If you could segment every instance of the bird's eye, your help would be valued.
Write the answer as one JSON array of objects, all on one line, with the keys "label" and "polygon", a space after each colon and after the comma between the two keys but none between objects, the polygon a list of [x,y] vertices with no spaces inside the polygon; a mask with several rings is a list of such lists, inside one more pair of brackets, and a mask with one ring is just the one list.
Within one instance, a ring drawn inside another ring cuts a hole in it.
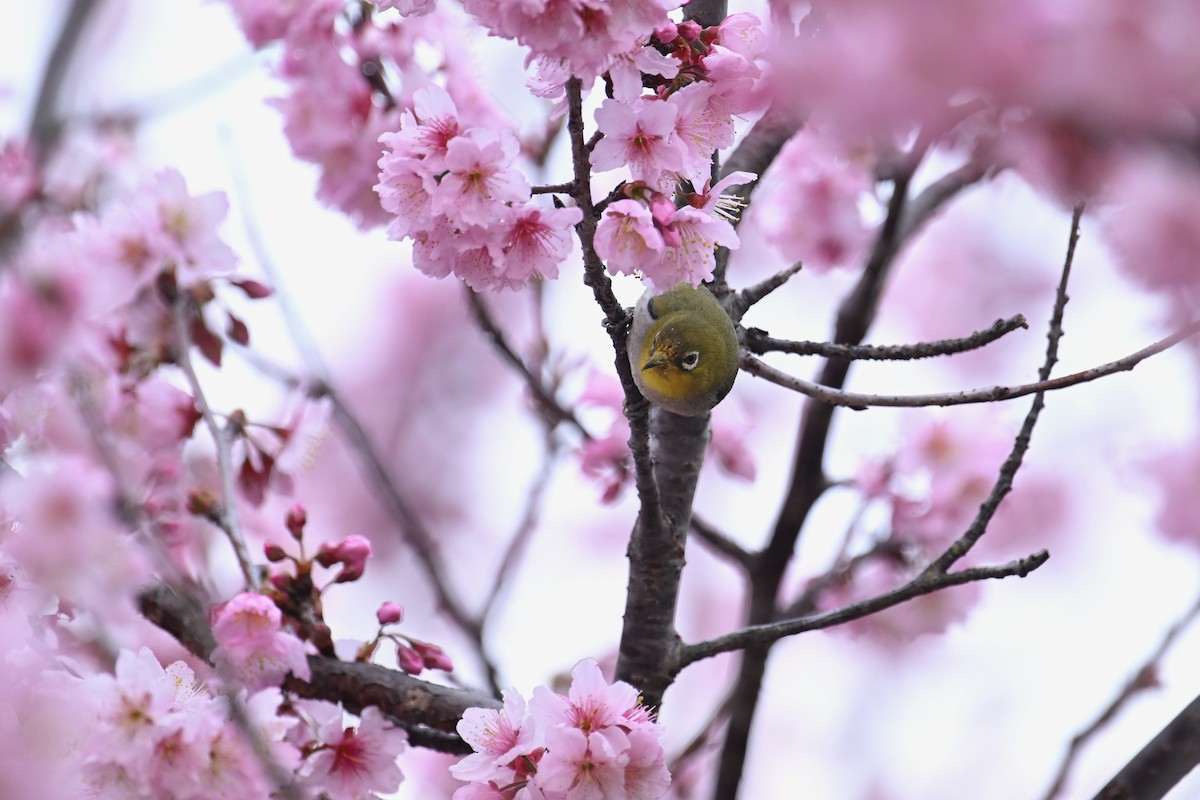
[{"label": "bird's eye", "polygon": [[698,351],[690,351],[683,356],[679,363],[684,370],[689,371],[693,369],[697,366],[699,359],[699,355]]}]

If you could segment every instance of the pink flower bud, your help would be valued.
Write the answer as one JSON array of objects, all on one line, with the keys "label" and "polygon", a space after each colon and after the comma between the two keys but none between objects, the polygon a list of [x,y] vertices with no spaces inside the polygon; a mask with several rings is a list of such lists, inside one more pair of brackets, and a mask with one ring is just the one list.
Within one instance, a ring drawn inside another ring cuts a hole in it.
[{"label": "pink flower bud", "polygon": [[391,601],[385,601],[379,607],[376,613],[377,619],[380,625],[396,624],[403,620],[404,610],[402,606]]},{"label": "pink flower bud", "polygon": [[286,525],[293,538],[299,541],[302,537],[304,528],[307,522],[307,515],[306,510],[303,505],[297,503],[288,510],[285,520]]},{"label": "pink flower bud", "polygon": [[288,556],[281,546],[273,543],[266,543],[264,547],[265,556],[269,562],[276,563],[282,561]]},{"label": "pink flower bud", "polygon": [[397,661],[402,670],[411,675],[418,675],[424,670],[425,666],[424,661],[418,653],[411,648],[404,645],[397,645]]},{"label": "pink flower bud", "polygon": [[698,40],[702,32],[701,26],[693,20],[685,20],[677,25],[678,34],[688,41],[693,41]]},{"label": "pink flower bud", "polygon": [[425,666],[431,669],[437,669],[449,672],[453,671],[453,664],[449,656],[439,646],[421,642],[413,642],[413,647],[422,659]]}]

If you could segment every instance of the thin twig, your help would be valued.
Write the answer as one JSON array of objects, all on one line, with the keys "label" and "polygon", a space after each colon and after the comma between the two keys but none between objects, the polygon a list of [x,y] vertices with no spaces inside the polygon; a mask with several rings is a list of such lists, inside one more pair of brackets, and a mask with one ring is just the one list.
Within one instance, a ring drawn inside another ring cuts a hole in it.
[{"label": "thin twig", "polygon": [[1200,320],[1195,320],[1172,334],[1150,345],[1116,360],[1089,369],[1059,377],[1013,386],[997,386],[957,392],[916,395],[887,395],[850,392],[834,389],[787,374],[768,365],[751,355],[742,354],[741,368],[751,374],[834,406],[841,406],[859,410],[871,407],[908,407],[945,406],[997,402],[1065,388],[1092,381],[1119,372],[1130,371],[1142,362],[1200,333]]},{"label": "thin twig", "polygon": [[1044,800],[1054,800],[1065,788],[1067,779],[1082,748],[1098,733],[1113,720],[1119,711],[1138,694],[1157,685],[1158,666],[1179,636],[1200,614],[1200,597],[1191,607],[1169,627],[1152,653],[1128,679],[1117,694],[1095,719],[1073,736],[1050,788],[1044,796]]},{"label": "thin twig", "polygon": [[[795,442],[789,481],[766,546],[756,555],[751,573],[746,624],[767,624],[776,618],[779,587],[796,551],[797,541],[814,506],[829,486],[824,467],[825,453],[835,410],[832,406],[808,401]],[[873,323],[884,284],[903,243],[898,237],[912,176],[924,152],[915,148],[906,163],[908,168],[896,174],[886,216],[857,283],[839,305],[832,339],[838,343],[859,344]],[[748,649],[743,655],[734,684],[732,709],[717,769],[715,798],[736,798],[746,762],[751,732],[764,687],[770,643]],[[853,362],[842,359],[827,359],[821,369],[820,382],[830,386],[843,386]]]},{"label": "thin twig", "polygon": [[236,506],[237,499],[235,477],[232,465],[231,452],[230,429],[219,424],[211,407],[208,403],[191,360],[192,342],[188,325],[193,315],[200,314],[187,292],[179,292],[172,302],[172,310],[179,346],[176,361],[184,373],[192,391],[196,407],[214,441],[221,487],[221,513],[207,515],[225,534],[229,540],[249,591],[256,591],[260,584],[242,532]]},{"label": "thin twig", "polygon": [[498,597],[508,578],[519,561],[537,527],[542,501],[552,476],[557,454],[557,448],[552,434],[547,430],[544,445],[544,456],[542,465],[528,493],[523,514],[493,576],[493,581],[482,607],[479,617],[480,627],[484,625],[496,606]]},{"label": "thin twig", "polygon": [[28,138],[37,145],[35,156],[39,163],[44,163],[62,131],[62,121],[57,108],[62,88],[90,16],[99,5],[98,0],[73,0],[67,13],[46,63],[36,97],[29,128]]},{"label": "thin twig", "polygon": [[998,320],[988,328],[977,331],[967,336],[905,345],[850,345],[833,343],[789,340],[775,338],[758,328],[746,328],[744,341],[747,349],[752,353],[760,355],[769,352],[779,352],[805,356],[814,355],[829,358],[839,358],[853,360],[913,360],[957,354],[980,348],[1015,330],[1029,328],[1024,315],[1019,314],[1007,319]]},{"label": "thin twig", "polygon": [[350,410],[338,391],[327,384],[317,384],[310,390],[313,396],[326,398],[330,401],[334,417],[348,440],[352,451],[359,455],[361,465],[367,472],[389,514],[400,528],[405,541],[412,549],[428,576],[440,608],[476,643],[491,689],[498,691],[498,673],[495,666],[483,654],[481,629],[478,622],[451,592],[443,569],[438,559],[432,535],[402,495],[389,467],[356,416]]},{"label": "thin twig", "polygon": [[733,294],[731,317],[735,323],[740,321],[748,309],[779,288],[802,269],[802,262],[797,262],[791,266],[757,283],[747,287]]},{"label": "thin twig", "polygon": [[558,184],[533,186],[530,190],[532,194],[571,194],[574,190],[574,183],[572,182]]},{"label": "thin twig", "polygon": [[[1012,488],[1012,483],[1028,449],[1033,431],[1045,402],[1045,391],[1039,391],[1035,395],[1011,449],[1001,468],[997,479],[967,530],[924,570],[921,577],[933,577],[946,573],[954,563],[966,555],[985,532],[999,505]],[[1080,232],[1083,204],[1075,207],[1071,220],[1067,250],[1048,328],[1046,354],[1039,371],[1039,378],[1046,382],[1058,358],[1058,347],[1064,332],[1062,325],[1065,308],[1068,301],[1067,288]]]},{"label": "thin twig", "polygon": [[744,570],[748,570],[753,558],[751,553],[707,522],[699,518],[693,512],[690,523],[692,531],[700,541],[716,553],[724,557]]},{"label": "thin twig", "polygon": [[833,611],[767,624],[755,625],[699,643],[685,645],[681,651],[680,668],[700,660],[724,653],[753,648],[761,648],[781,639],[808,631],[833,627],[874,614],[909,600],[951,587],[978,581],[1016,576],[1024,577],[1044,564],[1049,558],[1048,552],[1044,550],[1003,565],[976,567],[928,576],[924,573],[906,584],[890,592]]},{"label": "thin twig", "polygon": [[479,293],[464,285],[463,289],[475,321],[502,357],[522,378],[551,426],[566,422],[576,429],[585,440],[590,440],[592,436],[573,413],[558,402],[553,393],[529,367],[521,356],[514,351],[496,322]]}]

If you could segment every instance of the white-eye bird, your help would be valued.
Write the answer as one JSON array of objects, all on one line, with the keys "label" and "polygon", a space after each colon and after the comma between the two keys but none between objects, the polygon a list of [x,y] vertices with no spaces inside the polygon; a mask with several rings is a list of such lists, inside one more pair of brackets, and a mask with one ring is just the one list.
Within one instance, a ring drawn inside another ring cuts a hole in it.
[{"label": "white-eye bird", "polygon": [[736,332],[728,315],[706,287],[682,283],[657,296],[648,290],[636,304],[628,340],[628,354],[634,379],[644,396],[653,403],[678,415],[695,416],[710,410],[728,394],[734,384],[739,368],[739,350]]}]

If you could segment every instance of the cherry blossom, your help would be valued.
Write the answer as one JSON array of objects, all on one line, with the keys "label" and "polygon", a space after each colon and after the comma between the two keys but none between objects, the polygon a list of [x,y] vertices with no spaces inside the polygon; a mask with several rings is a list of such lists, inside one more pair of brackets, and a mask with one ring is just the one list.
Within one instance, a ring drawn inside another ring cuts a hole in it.
[{"label": "cherry blossom", "polygon": [[386,722],[378,709],[372,706],[364,710],[356,727],[344,726],[340,709],[332,709],[320,723],[316,733],[315,753],[309,758],[304,770],[314,788],[327,791],[331,796],[340,800],[374,797],[374,792],[390,793],[396,790],[403,778],[395,759],[406,749],[407,733]]},{"label": "cherry blossom", "polygon": [[310,675],[303,643],[292,635],[282,630],[280,611],[270,599],[256,593],[241,593],[219,608],[213,616],[213,632],[218,644],[213,659],[231,672],[232,676],[249,688],[262,688],[278,685],[289,672],[306,680]]},{"label": "cherry blossom", "polygon": [[604,136],[592,151],[591,162],[598,172],[627,166],[634,180],[641,180],[659,191],[670,192],[675,181],[674,175],[683,168],[686,149],[675,133],[677,111],[675,106],[664,102],[646,101],[633,106],[622,103],[614,99],[607,99],[596,112],[597,126]]}]

